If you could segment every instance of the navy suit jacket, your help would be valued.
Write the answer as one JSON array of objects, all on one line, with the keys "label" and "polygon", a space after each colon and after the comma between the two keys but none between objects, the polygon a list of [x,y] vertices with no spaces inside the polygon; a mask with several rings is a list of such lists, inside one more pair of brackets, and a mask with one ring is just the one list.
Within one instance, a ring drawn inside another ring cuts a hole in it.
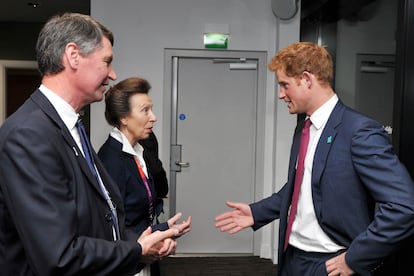
[{"label": "navy suit jacket", "polygon": [[[152,224],[149,212],[149,201],[148,194],[143,181],[138,171],[138,169],[133,156],[122,151],[122,144],[111,136],[108,137],[108,138],[99,150],[98,155],[109,173],[118,186],[124,203],[124,208],[126,213],[126,217],[125,221],[126,227],[134,231],[135,233],[140,234]],[[151,190],[154,209],[151,217],[155,216],[156,193],[152,178],[151,176],[148,181]],[[153,231],[160,230],[164,230],[168,229],[168,223],[162,223],[152,226]]]},{"label": "navy suit jacket", "polygon": [[[326,124],[317,146],[313,163],[311,184],[312,189],[313,205],[319,224],[326,234],[337,243],[347,248],[346,260],[349,266],[357,273],[363,275],[369,275],[381,266],[381,262],[397,248],[398,244],[414,233],[414,185],[407,171],[393,152],[388,136],[381,125],[377,122],[345,106],[342,102],[338,101]],[[300,134],[304,124],[303,120],[298,125],[295,131],[291,152],[287,182],[280,191],[265,199],[250,205],[252,210],[254,221],[253,229],[255,230],[280,217],[279,240],[279,268],[283,269],[284,254],[283,249],[287,220],[293,189],[296,159],[298,154],[300,139]]]},{"label": "navy suit jacket", "polygon": [[110,219],[110,211],[101,193],[96,180],[91,173],[83,156],[67,128],[51,104],[38,89],[16,112],[5,121],[0,130],[0,267],[5,275],[132,275],[137,272],[141,255],[141,248],[137,242],[137,234],[128,234],[123,226],[124,216],[123,204],[118,188],[96,157],[96,165],[113,201],[117,205],[122,240],[114,242],[112,234],[112,223]]}]

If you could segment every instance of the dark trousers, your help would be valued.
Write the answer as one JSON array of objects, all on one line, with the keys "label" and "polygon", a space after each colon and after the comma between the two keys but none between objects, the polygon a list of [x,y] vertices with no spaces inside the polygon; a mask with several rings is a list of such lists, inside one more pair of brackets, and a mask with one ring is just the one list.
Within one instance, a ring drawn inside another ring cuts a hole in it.
[{"label": "dark trousers", "polygon": [[161,276],[160,265],[159,261],[155,261],[155,262],[151,264],[151,276]]},{"label": "dark trousers", "polygon": [[286,252],[285,260],[282,267],[280,272],[280,276],[304,276],[302,275],[311,276],[328,276],[326,269],[325,263],[327,260],[340,254],[341,252],[330,253],[326,253],[306,252],[299,249],[293,247],[289,245]]}]

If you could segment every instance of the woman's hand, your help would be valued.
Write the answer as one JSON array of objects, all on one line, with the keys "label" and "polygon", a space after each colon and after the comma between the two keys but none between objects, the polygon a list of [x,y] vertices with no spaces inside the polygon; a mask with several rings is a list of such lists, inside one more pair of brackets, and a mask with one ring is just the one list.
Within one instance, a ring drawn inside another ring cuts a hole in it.
[{"label": "woman's hand", "polygon": [[167,222],[170,229],[172,228],[178,230],[178,234],[176,235],[176,239],[177,238],[187,233],[191,230],[191,217],[190,215],[187,219],[182,222],[178,224],[177,222],[179,221],[182,216],[182,213],[177,213],[177,214],[170,218]]}]

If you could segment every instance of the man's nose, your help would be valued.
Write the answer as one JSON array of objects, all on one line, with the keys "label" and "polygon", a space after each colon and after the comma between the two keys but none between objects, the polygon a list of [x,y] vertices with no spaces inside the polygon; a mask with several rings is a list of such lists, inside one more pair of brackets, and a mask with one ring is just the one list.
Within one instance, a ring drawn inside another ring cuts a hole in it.
[{"label": "man's nose", "polygon": [[278,98],[281,99],[283,99],[286,95],[283,89],[281,88],[279,88]]}]

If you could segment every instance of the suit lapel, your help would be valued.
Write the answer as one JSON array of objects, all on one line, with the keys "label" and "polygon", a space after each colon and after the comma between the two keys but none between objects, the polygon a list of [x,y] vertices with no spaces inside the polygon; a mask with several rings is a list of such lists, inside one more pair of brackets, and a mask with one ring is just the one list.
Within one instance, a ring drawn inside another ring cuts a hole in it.
[{"label": "suit lapel", "polygon": [[324,129],[319,140],[315,153],[313,162],[312,175],[312,183],[313,197],[317,200],[320,195],[320,180],[323,173],[327,165],[326,162],[330,151],[335,142],[335,139],[337,135],[337,128],[341,123],[341,121],[345,107],[340,100],[338,102],[330,116]]},{"label": "suit lapel", "polygon": [[130,154],[122,151],[122,143],[121,143],[112,137],[110,137],[109,140],[109,146],[113,148],[116,152],[121,152],[122,156],[123,162],[127,168],[130,173],[131,177],[133,177],[137,181],[143,184],[142,180],[138,175],[137,171],[138,169],[133,156]]},{"label": "suit lapel", "polygon": [[126,162],[128,170],[129,170],[132,177],[137,181],[142,184],[144,184],[142,179],[139,177],[139,173],[137,173],[138,168],[135,162],[134,157],[127,153],[123,152],[123,154],[125,157]]},{"label": "suit lapel", "polygon": [[293,171],[295,170],[297,161],[300,144],[301,137],[301,133],[304,126],[304,121],[301,121],[298,125],[295,131],[291,152],[291,157],[289,163],[289,171]]},{"label": "suit lapel", "polygon": [[[93,175],[87,163],[80,150],[68,129],[58,114],[53,106],[47,98],[39,91],[41,90],[36,90],[31,96],[31,98],[39,107],[51,120],[56,126],[60,131],[64,140],[69,148],[70,148],[72,153],[74,154],[79,166],[86,177],[87,177],[88,181],[99,194],[104,198],[99,188],[97,180]],[[96,161],[97,156],[94,152],[94,157]]]},{"label": "suit lapel", "polygon": [[[300,121],[297,125],[294,133],[290,156],[288,174],[288,179],[287,183],[289,191],[289,195],[291,195],[293,192],[294,182],[296,170],[296,166],[298,155],[300,145],[301,133],[304,126],[304,120]],[[290,205],[291,196],[290,196],[289,196],[289,200],[288,204]]]}]

